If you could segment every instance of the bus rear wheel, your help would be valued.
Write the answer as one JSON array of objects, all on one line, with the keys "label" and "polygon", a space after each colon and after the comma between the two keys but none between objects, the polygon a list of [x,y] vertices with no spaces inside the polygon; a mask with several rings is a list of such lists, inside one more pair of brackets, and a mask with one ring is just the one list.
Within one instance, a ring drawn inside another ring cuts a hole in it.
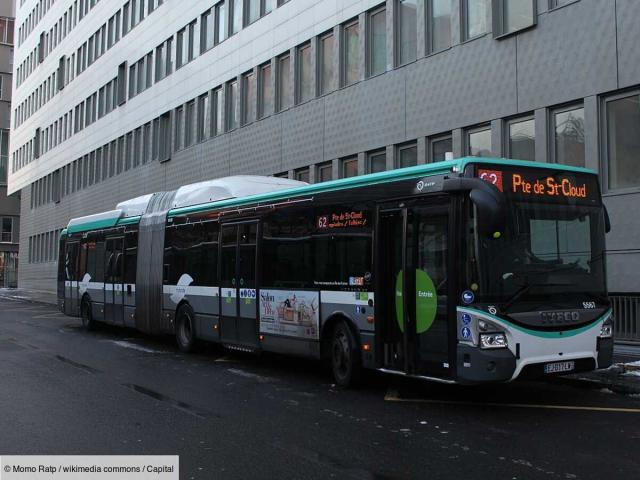
[{"label": "bus rear wheel", "polygon": [[360,351],[353,332],[345,322],[341,321],[336,326],[333,332],[331,347],[331,359],[333,375],[337,385],[344,388],[352,386],[357,383],[360,378],[361,370],[361,364]]},{"label": "bus rear wheel", "polygon": [[85,330],[90,331],[95,330],[95,321],[92,314],[91,301],[87,297],[83,297],[81,304],[81,315],[82,325]]},{"label": "bus rear wheel", "polygon": [[195,346],[194,315],[192,308],[188,305],[183,305],[177,310],[175,328],[176,341],[179,349],[183,352],[188,353],[193,351]]}]

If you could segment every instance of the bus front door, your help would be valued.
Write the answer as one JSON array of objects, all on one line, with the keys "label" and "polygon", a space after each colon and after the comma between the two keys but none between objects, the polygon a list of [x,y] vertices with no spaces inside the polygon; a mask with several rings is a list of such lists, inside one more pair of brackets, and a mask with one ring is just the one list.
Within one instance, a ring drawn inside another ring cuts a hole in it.
[{"label": "bus front door", "polygon": [[65,284],[64,295],[65,300],[64,305],[64,313],[71,316],[78,315],[79,311],[79,268],[80,253],[79,242],[68,242],[65,246],[64,271]]},{"label": "bus front door", "polygon": [[221,230],[222,238],[220,260],[221,265],[220,298],[221,304],[220,335],[223,342],[253,348],[258,345],[256,270],[257,231],[258,223],[255,221],[222,225]]},{"label": "bus front door", "polygon": [[123,240],[122,236],[117,238],[110,238],[106,240],[105,249],[105,283],[104,316],[105,322],[120,325],[124,325],[124,308],[123,304],[124,300],[123,293],[123,267],[124,263]]},{"label": "bus front door", "polygon": [[434,376],[443,378],[450,377],[452,370],[449,355],[448,298],[450,255],[448,246],[449,226],[449,205],[437,202],[434,206],[409,206],[392,210],[380,210],[378,227],[379,235],[378,252],[379,292],[376,296],[378,305],[383,317],[378,327],[382,340],[381,360],[383,367],[412,374]]}]

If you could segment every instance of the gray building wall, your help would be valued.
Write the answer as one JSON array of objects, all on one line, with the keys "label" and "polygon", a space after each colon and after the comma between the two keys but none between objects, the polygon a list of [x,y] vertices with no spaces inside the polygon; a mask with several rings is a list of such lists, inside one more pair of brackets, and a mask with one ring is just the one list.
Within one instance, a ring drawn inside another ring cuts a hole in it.
[{"label": "gray building wall", "polygon": [[[19,247],[20,230],[19,226],[20,204],[20,192],[7,196],[7,180],[0,175],[0,218],[12,218],[13,228],[13,241],[7,242],[0,241],[0,287],[16,286],[17,274],[16,270],[17,264],[16,257]],[[0,80],[1,84],[0,95],[0,135],[8,137],[11,120],[11,106],[13,58],[14,47],[7,37],[0,39]],[[6,19],[13,19],[15,15],[15,5],[13,0],[5,0],[0,3],[0,21],[7,25]],[[8,169],[9,161],[9,151],[0,146],[0,154],[6,157],[4,161]]]},{"label": "gray building wall", "polygon": [[[585,146],[587,166],[605,173],[608,163],[603,147],[602,101],[608,94],[640,86],[640,2],[633,0],[581,0],[550,11],[548,0],[537,1],[537,24],[532,28],[497,40],[491,33],[466,41],[461,41],[459,0],[453,0],[452,48],[426,57],[423,42],[418,43],[418,60],[396,68],[393,27],[396,2],[387,0],[388,30],[387,72],[338,90],[172,154],[168,162],[152,161],[61,198],[60,202],[31,208],[31,188],[23,188],[21,246],[26,253],[30,236],[63,228],[71,218],[110,209],[122,200],[155,191],[170,190],[188,183],[235,173],[274,174],[311,166],[311,179],[315,177],[314,165],[332,161],[335,179],[342,158],[358,156],[360,174],[364,171],[366,151],[386,149],[388,167],[393,167],[397,146],[409,142],[417,142],[419,164],[429,161],[429,142],[443,133],[452,135],[454,156],[464,154],[464,129],[481,124],[491,124],[492,152],[496,157],[505,155],[505,122],[510,118],[530,114],[536,121],[536,161],[549,161],[550,111],[556,106],[577,102],[583,103],[585,111]],[[604,191],[614,231],[607,237],[610,292],[631,294],[640,290],[640,209],[632,207],[640,202],[640,188],[618,193]],[[46,262],[29,263],[23,253],[20,275],[21,286],[51,291],[55,288],[55,256]],[[364,11],[377,2],[349,2],[349,8],[365,20]],[[306,36],[297,35],[299,44],[322,32],[316,30]],[[425,39],[424,22],[418,21],[418,38]],[[155,85],[145,101],[153,101]],[[161,42],[166,36],[147,46],[151,49]],[[193,91],[191,97],[195,98],[205,90]],[[286,8],[295,8],[296,0],[292,0]],[[213,82],[206,88],[215,88],[221,84]],[[149,115],[139,125],[154,119]],[[360,51],[364,59],[365,44]],[[75,96],[73,103],[84,97]]]}]

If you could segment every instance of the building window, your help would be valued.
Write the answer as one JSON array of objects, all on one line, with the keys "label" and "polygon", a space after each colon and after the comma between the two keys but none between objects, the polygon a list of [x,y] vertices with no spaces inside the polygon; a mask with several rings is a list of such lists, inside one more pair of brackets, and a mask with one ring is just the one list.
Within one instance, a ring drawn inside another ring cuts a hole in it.
[{"label": "building window", "polygon": [[243,120],[243,124],[247,124],[256,120],[256,110],[255,105],[256,105],[254,76],[253,73],[248,73],[242,76],[243,83],[242,88],[242,102]]},{"label": "building window", "polygon": [[261,0],[246,0],[248,9],[247,14],[247,24],[251,24],[260,18],[260,8]]},{"label": "building window", "polygon": [[274,105],[271,64],[268,63],[260,67],[259,72],[259,116],[262,118],[272,114]]},{"label": "building window", "polygon": [[577,0],[549,0],[549,8],[551,9],[556,8],[572,3],[579,1]]},{"label": "building window", "polygon": [[231,28],[230,35],[237,33],[242,29],[243,23],[242,10],[243,12],[243,0],[228,0],[231,4],[230,12],[231,16],[230,23]]},{"label": "building window", "polygon": [[640,163],[638,159],[640,152],[640,94],[634,94],[622,97],[615,97],[606,101],[605,107],[606,135],[606,148],[608,164],[608,188],[612,190],[636,187],[640,186]]},{"label": "building window", "polygon": [[310,177],[309,168],[303,168],[295,171],[295,180],[301,181],[304,182],[309,183]]},{"label": "building window", "polygon": [[182,106],[175,108],[174,136],[174,151],[178,151],[184,147],[184,108]]},{"label": "building window", "polygon": [[469,129],[466,136],[466,146],[467,154],[474,157],[491,157],[491,128],[488,126]]},{"label": "building window", "polygon": [[554,135],[552,135],[554,160],[557,163],[581,167],[585,166],[584,110],[584,107],[576,108],[574,107],[570,109],[557,110],[553,112],[553,123]]},{"label": "building window", "polygon": [[341,165],[341,177],[346,178],[353,177],[358,175],[358,161],[356,156],[351,158],[343,159]]},{"label": "building window", "polygon": [[198,99],[198,110],[197,133],[197,139],[199,142],[204,140],[207,136],[207,126],[209,125],[210,121],[209,117],[210,113],[209,102],[209,93],[201,95]]},{"label": "building window", "polygon": [[399,168],[404,168],[413,166],[417,165],[417,145],[413,144],[398,147],[397,166]]},{"label": "building window", "polygon": [[[171,151],[171,112],[167,112],[160,116],[158,142],[159,160],[162,162],[170,159]],[[113,152],[113,143],[111,149]]]},{"label": "building window", "polygon": [[500,0],[493,3],[494,7],[493,18],[497,20],[494,24],[496,36],[512,33],[532,26],[536,23],[536,8],[534,0]]},{"label": "building window", "polygon": [[218,44],[227,38],[227,13],[225,1],[221,1],[214,7],[215,13],[215,43]]},{"label": "building window", "polygon": [[292,94],[290,68],[291,70],[290,55],[284,55],[278,59],[278,110],[281,111],[291,106],[292,104]]},{"label": "building window", "polygon": [[508,156],[513,159],[528,160],[535,161],[535,122],[533,118],[512,120],[508,122]]},{"label": "building window", "polygon": [[443,136],[434,137],[429,139],[429,158],[430,162],[437,162],[446,160],[453,157],[452,152],[452,139],[451,135],[445,135]]},{"label": "building window", "polygon": [[488,0],[462,0],[463,34],[463,40],[468,40],[486,33],[487,29],[487,22]]},{"label": "building window", "polygon": [[399,66],[416,60],[417,54],[417,0],[398,0],[397,6],[398,8],[398,40],[399,50],[398,52]]},{"label": "building window", "polygon": [[369,75],[372,76],[386,72],[386,8],[380,8],[373,11],[369,14],[368,69]]},{"label": "building window", "polygon": [[450,0],[428,0],[427,5],[427,36],[428,40],[427,51],[431,53],[437,52],[451,47],[451,6],[452,4]]},{"label": "building window", "polygon": [[238,85],[237,81],[232,81],[227,84],[226,99],[227,109],[226,107],[227,117],[227,131],[237,128],[238,124],[237,108],[238,90]]},{"label": "building window", "polygon": [[214,16],[215,14],[213,9],[212,9],[202,14],[201,18],[200,49],[201,54],[210,49],[214,46],[215,34],[215,25]]},{"label": "building window", "polygon": [[386,153],[383,149],[382,151],[373,152],[368,155],[367,160],[367,173],[375,173],[382,172],[386,170]]},{"label": "building window", "polygon": [[307,101],[314,97],[314,78],[311,59],[311,46],[307,44],[298,48],[298,60],[297,64],[298,76],[297,83],[298,81],[298,103]]},{"label": "building window", "polygon": [[191,101],[186,105],[185,126],[185,147],[189,147],[194,143],[195,139],[194,131],[195,129],[195,120],[196,110],[195,101]]},{"label": "building window", "polygon": [[223,91],[221,87],[213,91],[212,110],[213,113],[212,118],[212,126],[211,130],[213,135],[220,135],[223,131],[223,122],[224,112]]},{"label": "building window", "polygon": [[360,40],[359,42],[360,31],[359,22],[356,20],[350,23],[349,23],[344,26],[344,86],[350,85],[360,80],[361,75],[360,68]]},{"label": "building window", "polygon": [[187,63],[188,46],[187,31],[186,27],[177,32],[176,47],[176,68],[179,69],[183,64]]},{"label": "building window", "polygon": [[9,142],[9,130],[3,128],[0,132],[0,185],[3,185],[7,183],[8,166]]},{"label": "building window", "polygon": [[320,90],[321,94],[325,94],[335,90],[336,86],[335,87],[336,80],[334,64],[334,35],[330,33],[320,37],[319,47],[320,65]]},{"label": "building window", "polygon": [[0,225],[0,241],[4,243],[13,243],[13,217],[2,217]]},{"label": "building window", "polygon": [[333,175],[332,174],[332,163],[328,162],[320,165],[317,167],[316,176],[316,182],[324,182],[332,180]]}]

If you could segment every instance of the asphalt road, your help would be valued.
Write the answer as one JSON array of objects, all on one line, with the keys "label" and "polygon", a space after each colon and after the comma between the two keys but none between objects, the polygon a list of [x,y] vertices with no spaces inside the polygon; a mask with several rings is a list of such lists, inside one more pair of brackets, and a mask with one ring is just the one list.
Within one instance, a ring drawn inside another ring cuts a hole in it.
[{"label": "asphalt road", "polygon": [[181,479],[242,478],[469,479],[482,478],[527,479],[639,478],[640,398],[557,382],[531,382],[478,388],[441,386],[378,374],[368,375],[361,389],[344,391],[335,388],[327,371],[315,362],[269,355],[261,358],[231,353],[211,346],[194,355],[180,354],[168,338],[148,338],[131,331],[105,327],[94,333],[81,331],[78,319],[63,316],[52,306],[0,298],[0,454],[179,454]]}]

